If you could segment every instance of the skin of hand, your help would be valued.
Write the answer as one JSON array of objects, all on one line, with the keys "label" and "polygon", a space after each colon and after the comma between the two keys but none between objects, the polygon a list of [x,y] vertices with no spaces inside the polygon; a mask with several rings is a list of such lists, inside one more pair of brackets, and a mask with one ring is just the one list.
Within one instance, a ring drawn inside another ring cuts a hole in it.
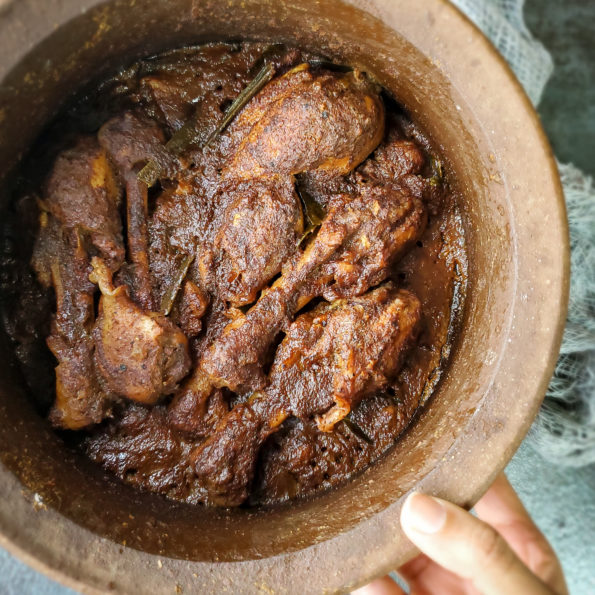
[{"label": "skin of hand", "polygon": [[[397,572],[408,585],[412,595],[462,594],[507,595],[511,594],[536,595],[568,595],[562,568],[554,551],[531,519],[505,475],[501,474],[475,507],[479,519],[452,503],[418,493],[409,494],[401,512],[401,525],[408,538],[421,550],[421,554],[399,568]],[[403,591],[388,575],[352,592],[356,595],[404,595]]]}]

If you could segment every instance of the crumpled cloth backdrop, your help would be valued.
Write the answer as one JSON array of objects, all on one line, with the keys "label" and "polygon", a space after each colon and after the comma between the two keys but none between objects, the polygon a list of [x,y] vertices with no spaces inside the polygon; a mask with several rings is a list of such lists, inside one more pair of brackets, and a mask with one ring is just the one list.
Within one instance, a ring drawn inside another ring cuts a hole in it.
[{"label": "crumpled cloth backdrop", "polygon": [[[571,246],[571,278],[569,311],[559,359],[542,407],[529,435],[529,443],[551,462],[577,467],[595,462],[595,190],[591,179],[571,164],[558,164],[566,200],[569,222]],[[450,0],[462,11],[487,35],[511,66],[533,103],[537,106],[554,66],[550,54],[531,34],[525,25],[523,14],[524,0]]]}]

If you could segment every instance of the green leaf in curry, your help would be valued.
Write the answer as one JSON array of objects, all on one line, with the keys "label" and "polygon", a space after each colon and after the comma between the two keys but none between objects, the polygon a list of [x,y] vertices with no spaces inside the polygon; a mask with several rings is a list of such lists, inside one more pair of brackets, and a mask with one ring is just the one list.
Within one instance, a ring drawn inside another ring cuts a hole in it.
[{"label": "green leaf in curry", "polygon": [[162,297],[160,311],[166,316],[170,314],[172,308],[180,288],[188,272],[190,266],[194,259],[194,255],[185,255],[183,258],[181,263],[171,281],[171,283]]},{"label": "green leaf in curry", "polygon": [[250,100],[272,79],[275,73],[275,68],[273,64],[269,63],[264,65],[256,76],[240,93],[227,109],[221,122],[209,136],[205,144],[207,146],[222,132]]},{"label": "green leaf in curry", "polygon": [[298,242],[298,246],[301,246],[307,238],[311,235],[319,228],[323,221],[326,214],[322,206],[304,189],[298,184],[296,188],[302,207],[304,218],[304,231]]},{"label": "green leaf in curry", "polygon": [[[240,93],[226,110],[222,119],[209,136],[203,146],[208,146],[218,135],[222,133],[225,129],[243,108],[273,77],[275,73],[274,64],[268,63],[263,66],[255,77]],[[197,127],[197,123],[193,120],[189,120],[173,135],[165,145],[166,149],[173,155],[180,156],[200,139],[200,131]],[[153,160],[149,160],[137,175],[138,179],[150,187],[155,184],[161,173],[161,166]]]}]

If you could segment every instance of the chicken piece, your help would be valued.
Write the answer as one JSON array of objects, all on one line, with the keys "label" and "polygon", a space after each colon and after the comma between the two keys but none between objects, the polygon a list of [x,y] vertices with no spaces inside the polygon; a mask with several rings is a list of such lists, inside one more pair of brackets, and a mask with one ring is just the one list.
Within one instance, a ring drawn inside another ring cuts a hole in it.
[{"label": "chicken piece", "polygon": [[369,160],[364,163],[360,169],[362,173],[378,180],[386,181],[397,180],[402,177],[412,174],[419,174],[425,164],[425,158],[421,150],[416,143],[410,140],[400,138],[394,134],[395,137],[380,145]]},{"label": "chicken piece", "polygon": [[228,301],[237,306],[253,302],[264,285],[281,270],[282,264],[295,252],[297,243],[303,232],[303,218],[299,202],[290,178],[275,180],[255,180],[233,185],[228,192],[228,203],[215,227],[214,249],[217,266],[217,287],[220,298]]},{"label": "chicken piece", "polygon": [[89,457],[117,476],[124,482],[138,489],[159,493],[175,500],[196,504],[203,501],[204,491],[196,480],[188,470],[188,454],[194,446],[193,442],[178,432],[168,423],[165,408],[159,405],[148,407],[131,403],[114,418],[84,439],[81,445]]},{"label": "chicken piece", "polygon": [[271,434],[271,430],[263,419],[247,404],[239,404],[226,416],[209,438],[190,455],[195,474],[207,492],[207,503],[216,506],[239,506],[248,497],[248,490],[253,477],[257,454],[263,441]]},{"label": "chicken piece", "polygon": [[173,171],[176,165],[174,156],[164,147],[165,136],[158,124],[132,112],[126,112],[121,115],[114,117],[103,125],[98,132],[99,142],[122,174],[131,171],[136,165],[143,164],[150,159],[154,161],[166,172]]},{"label": "chicken piece", "polygon": [[[376,147],[384,132],[384,109],[376,88],[357,72],[344,75],[327,72],[310,72],[308,64],[302,64],[267,85],[239,115],[230,127],[231,156],[223,170],[225,196],[221,216],[215,219],[213,253],[203,247],[197,260],[204,287],[209,286],[208,273],[216,262],[216,286],[219,297],[237,306],[253,302],[264,285],[279,272],[283,264],[296,250],[296,244],[303,230],[303,217],[298,199],[293,188],[293,174],[308,170],[326,171],[335,174],[346,173],[356,166]],[[258,352],[256,359],[259,364],[285,316],[277,316],[269,329],[270,313],[263,311],[256,315],[256,332],[262,334],[250,345],[245,341],[236,346],[246,353]],[[244,378],[255,366],[250,365],[238,368],[238,379],[219,373],[214,385],[237,388],[244,383]],[[200,411],[209,393],[205,387],[195,393],[193,410]],[[190,382],[183,403],[190,403],[194,384]],[[232,367],[243,355],[235,352],[230,360]],[[269,300],[274,306],[279,312],[279,304]],[[214,377],[206,366],[208,376]]]},{"label": "chicken piece", "polygon": [[47,342],[49,348],[58,361],[56,369],[56,398],[49,417],[54,426],[66,429],[77,430],[99,422],[109,413],[112,397],[105,392],[98,382],[93,363],[94,346],[91,333],[94,322],[94,286],[88,279],[90,266],[79,228],[66,230],[56,218],[44,211],[40,218],[40,232],[35,246],[32,263],[40,282],[46,287],[53,286],[56,298],[56,308]]},{"label": "chicken piece", "polygon": [[137,179],[137,169],[151,159],[160,165],[164,171],[173,170],[174,159],[163,146],[165,138],[163,132],[155,122],[146,120],[129,111],[108,121],[98,132],[99,141],[117,167],[126,187],[126,204],[128,252],[132,273],[128,275],[135,301],[144,309],[153,310],[154,306],[148,251],[148,190],[146,185]]},{"label": "chicken piece", "polygon": [[[176,392],[168,407],[168,417],[172,425],[178,429],[197,437],[208,435],[222,415],[221,405],[227,406],[223,391],[214,388],[210,379],[199,365],[195,365],[192,372],[184,381]],[[220,334],[225,327],[233,317],[239,315],[240,311],[229,307],[221,300],[215,299],[209,306],[208,310],[205,314],[204,332],[192,342],[193,359],[198,362],[204,352]]]},{"label": "chicken piece", "polygon": [[[172,130],[180,129],[190,118],[198,121],[197,129],[206,133],[201,140],[205,141],[212,129],[213,124],[221,115],[225,101],[235,97],[251,81],[250,67],[263,58],[263,50],[268,46],[262,45],[255,45],[248,47],[242,44],[241,51],[230,53],[228,44],[211,44],[207,58],[203,55],[197,55],[195,50],[183,48],[169,52],[164,56],[151,58],[150,73],[140,79],[140,87],[149,104],[154,104]],[[280,58],[296,59],[299,54],[294,50],[289,53],[285,52]],[[277,66],[286,63],[286,60],[278,59],[273,63]],[[265,52],[268,60],[270,52]]]},{"label": "chicken piece", "polygon": [[157,406],[148,408],[141,405],[129,404],[118,416],[84,439],[83,445],[89,457],[99,463],[124,481],[154,492],[159,485],[166,494],[184,485],[185,467],[182,463],[184,459],[184,451],[191,448],[190,444],[186,445],[168,425],[163,407]]},{"label": "chicken piece", "polygon": [[326,72],[310,72],[308,64],[302,64],[267,85],[239,115],[231,133],[232,138],[241,138],[224,169],[224,179],[231,179],[232,197],[226,207],[215,238],[215,251],[219,268],[217,284],[220,296],[238,306],[253,302],[261,288],[281,270],[282,263],[292,254],[304,227],[300,204],[293,188],[293,175],[306,170],[320,170],[338,174],[347,173],[361,162],[376,147],[384,132],[384,110],[375,87],[357,73],[342,75]]},{"label": "chicken piece", "polygon": [[91,251],[105,260],[112,271],[116,271],[124,260],[124,250],[118,206],[121,192],[105,151],[97,143],[95,139],[83,137],[78,140],[75,146],[60,153],[56,159],[46,184],[43,206],[68,230],[79,229],[89,240]]},{"label": "chicken piece", "polygon": [[421,315],[421,304],[413,294],[404,290],[398,291],[389,283],[361,296],[321,304],[309,312],[299,316],[289,329],[277,352],[271,374],[271,384],[267,392],[285,399],[288,413],[301,418],[306,418],[314,413],[325,413],[316,418],[320,431],[331,431],[335,423],[344,418],[361,399],[384,387],[399,369],[404,351],[411,342]]},{"label": "chicken piece", "polygon": [[99,303],[99,314],[93,333],[95,341],[95,363],[107,387],[116,394],[146,404],[153,404],[162,396],[173,392],[179,381],[189,372],[190,362],[187,339],[180,329],[163,315],[142,310],[129,297],[126,285],[114,288],[109,270],[99,258],[93,258],[93,272],[89,279],[99,285],[102,296]]},{"label": "chicken piece", "polygon": [[49,415],[49,420],[55,427],[71,430],[78,430],[99,423],[110,413],[114,398],[102,388],[95,372],[93,360],[93,351],[94,347],[92,338],[85,334],[70,344],[58,333],[53,330],[47,340],[48,347],[59,362],[55,369],[56,381],[56,398]]},{"label": "chicken piece", "polygon": [[40,233],[33,253],[32,265],[42,286],[54,286],[56,298],[56,311],[47,344],[58,361],[56,369],[56,399],[49,418],[55,426],[75,430],[100,422],[109,412],[113,397],[102,388],[97,378],[93,363],[94,346],[91,333],[94,322],[94,285],[87,279],[91,269],[89,261],[90,255],[101,255],[110,271],[117,270],[125,258],[118,207],[120,189],[106,154],[93,138],[80,138],[73,147],[60,153],[47,180],[40,218]]},{"label": "chicken piece", "polygon": [[259,451],[254,480],[250,488],[249,505],[263,505],[282,502],[295,497],[307,497],[336,485],[340,481],[361,471],[395,443],[395,439],[408,424],[411,418],[411,412],[407,411],[404,403],[396,404],[393,398],[381,392],[364,399],[343,423],[338,423],[332,432],[321,432],[313,420],[290,418],[284,422],[278,431],[268,438]]},{"label": "chicken piece", "polygon": [[424,201],[431,190],[435,188],[429,180],[419,176],[427,162],[423,152],[413,141],[403,138],[401,129],[389,120],[387,124],[387,137],[376,149],[373,154],[348,176],[338,175],[334,172],[319,170],[304,172],[298,176],[298,186],[300,194],[304,193],[325,209],[332,194],[351,193],[360,185],[372,182],[378,185],[389,185],[396,186]]},{"label": "chicken piece", "polygon": [[277,334],[299,309],[314,297],[322,295],[328,300],[361,294],[385,279],[393,262],[423,231],[426,219],[422,203],[393,186],[363,186],[358,196],[336,195],[331,198],[327,214],[317,235],[304,251],[285,267],[282,275],[246,314],[232,321],[205,353],[200,364],[215,386],[226,386],[235,391],[246,389],[257,390],[265,386],[261,369],[269,347]]},{"label": "chicken piece", "polygon": [[245,179],[273,175],[282,176],[317,169],[346,174],[364,160],[380,142],[384,132],[384,107],[376,87],[357,71],[341,74],[324,71],[311,71],[308,64],[303,63],[270,83],[257,95],[239,115],[231,128],[242,139],[223,172],[226,177]]},{"label": "chicken piece", "polygon": [[209,438],[191,455],[196,473],[208,491],[210,502],[221,505],[238,505],[246,498],[261,444],[290,415],[304,419],[314,414],[320,431],[328,432],[360,401],[384,388],[400,369],[403,357],[414,338],[421,314],[421,304],[413,294],[386,284],[362,296],[321,304],[309,312],[298,317],[290,327],[276,354],[270,376],[270,383],[263,393],[256,393],[248,402],[238,405],[228,414]]},{"label": "chicken piece", "polygon": [[212,241],[209,226],[213,219],[216,206],[212,196],[206,195],[199,183],[195,183],[191,177],[186,176],[179,180],[177,185],[165,189],[156,200],[154,209],[149,222],[149,254],[155,302],[160,305],[171,289],[172,282],[177,276],[186,258],[193,258],[185,278],[194,282],[206,301],[210,301],[215,288]]},{"label": "chicken piece", "polygon": [[209,379],[198,367],[176,393],[168,409],[168,421],[176,429],[192,435],[195,438],[207,436],[215,429],[217,422],[229,412],[229,408],[224,398],[221,390],[213,389]]}]

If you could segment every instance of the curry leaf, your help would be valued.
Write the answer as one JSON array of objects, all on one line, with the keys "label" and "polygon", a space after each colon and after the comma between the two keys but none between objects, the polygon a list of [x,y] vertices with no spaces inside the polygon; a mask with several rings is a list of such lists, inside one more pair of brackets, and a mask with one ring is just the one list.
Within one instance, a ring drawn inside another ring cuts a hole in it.
[{"label": "curry leaf", "polygon": [[373,444],[373,440],[366,434],[362,428],[351,419],[349,417],[345,417],[342,421],[351,432],[358,438],[364,441],[369,444]]},{"label": "curry leaf", "polygon": [[[275,73],[275,68],[273,64],[269,63],[263,66],[255,77],[240,93],[227,109],[221,121],[207,138],[204,146],[208,146],[231,122],[243,108],[273,77]],[[180,156],[200,139],[200,131],[195,120],[189,120],[175,133],[164,146],[172,155]],[[153,160],[149,160],[136,176],[150,188],[157,181],[162,172],[162,167]]]},{"label": "curry leaf", "polygon": [[172,308],[180,288],[188,272],[190,266],[193,261],[194,257],[193,255],[185,255],[170,284],[163,296],[161,302],[161,312],[166,316],[170,314]]}]

